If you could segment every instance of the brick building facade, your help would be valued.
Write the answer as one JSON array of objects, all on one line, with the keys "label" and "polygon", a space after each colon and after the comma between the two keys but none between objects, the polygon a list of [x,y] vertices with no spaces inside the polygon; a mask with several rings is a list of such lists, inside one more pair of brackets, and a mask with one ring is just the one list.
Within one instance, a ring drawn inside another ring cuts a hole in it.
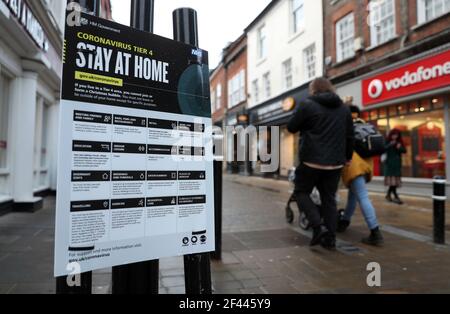
[{"label": "brick building facade", "polygon": [[[440,175],[444,176],[450,172],[450,163],[447,158],[450,144],[448,135],[450,123],[449,118],[450,86],[450,0],[324,0],[324,13],[325,71],[335,84],[341,97],[353,100],[354,104],[359,105],[363,110],[364,117],[386,134],[394,128],[402,131],[408,151],[403,158],[403,174],[405,178],[405,185],[411,194],[429,194],[430,181],[433,176]],[[379,160],[375,160],[375,173],[378,177],[373,185],[373,189],[382,190],[383,163]]]},{"label": "brick building facade", "polygon": [[[213,124],[222,127],[230,126],[235,127],[239,125],[246,125],[248,122],[248,115],[246,114],[247,106],[247,97],[248,93],[247,86],[247,38],[244,33],[236,40],[223,49],[222,61],[212,73],[210,77]],[[231,154],[228,158],[227,168],[229,172],[239,173],[237,172],[245,173],[247,170],[246,163],[241,163],[237,162],[235,154],[237,150],[237,146],[238,142],[235,134],[225,134],[224,142],[225,152]]]}]

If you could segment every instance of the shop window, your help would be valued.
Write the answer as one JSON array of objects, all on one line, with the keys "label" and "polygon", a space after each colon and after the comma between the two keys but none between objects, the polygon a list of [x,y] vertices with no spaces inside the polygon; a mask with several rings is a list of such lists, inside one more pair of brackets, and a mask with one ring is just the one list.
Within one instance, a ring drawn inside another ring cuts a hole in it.
[{"label": "shop window", "polygon": [[388,108],[389,117],[390,116],[397,116],[398,114],[397,106],[392,106]]},{"label": "shop window", "polygon": [[381,119],[385,119],[387,116],[387,108],[380,108],[379,111],[379,118]]},{"label": "shop window", "polygon": [[9,81],[7,77],[1,74],[0,75],[0,170],[8,168],[8,134],[9,102],[8,97],[9,95]]},{"label": "shop window", "polygon": [[366,121],[370,120],[369,119],[369,112],[367,111],[363,112],[362,113],[362,119]]},{"label": "shop window", "polygon": [[443,110],[437,110],[429,112],[421,112],[419,106],[419,113],[414,112],[407,116],[390,117],[389,122],[389,128],[392,129],[396,128],[402,131],[407,152],[403,157],[403,176],[417,178],[432,178],[436,175],[445,175],[446,155],[445,139],[446,133]]},{"label": "shop window", "polygon": [[408,104],[397,105],[397,110],[399,115],[405,115],[409,113],[409,108]]},{"label": "shop window", "polygon": [[48,150],[49,126],[49,108],[39,96],[37,102],[36,114],[35,121],[35,134],[34,157],[34,188],[38,188],[47,187],[49,179],[48,174],[48,165],[49,161]]},{"label": "shop window", "polygon": [[431,101],[433,108],[434,109],[443,109],[444,107],[444,98],[442,97],[435,97],[437,98],[433,98]]},{"label": "shop window", "polygon": [[424,112],[431,111],[432,109],[432,100],[430,99],[425,99],[421,101],[420,102],[420,112]]},{"label": "shop window", "polygon": [[378,118],[378,110],[373,110],[371,111],[370,112],[370,120],[373,121],[377,120]]}]

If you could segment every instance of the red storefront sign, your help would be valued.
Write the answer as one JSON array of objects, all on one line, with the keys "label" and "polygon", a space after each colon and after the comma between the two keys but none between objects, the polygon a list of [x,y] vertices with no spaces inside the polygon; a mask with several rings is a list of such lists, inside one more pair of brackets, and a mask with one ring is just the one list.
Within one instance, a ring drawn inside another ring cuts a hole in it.
[{"label": "red storefront sign", "polygon": [[407,96],[443,87],[450,85],[450,50],[433,56],[401,67],[395,70],[377,75],[363,81],[362,85],[363,105],[368,106],[389,100]]}]

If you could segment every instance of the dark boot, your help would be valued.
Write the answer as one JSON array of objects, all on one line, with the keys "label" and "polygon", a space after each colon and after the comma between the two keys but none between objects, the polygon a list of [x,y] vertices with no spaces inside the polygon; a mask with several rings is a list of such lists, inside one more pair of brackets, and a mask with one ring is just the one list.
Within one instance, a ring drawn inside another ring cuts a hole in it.
[{"label": "dark boot", "polygon": [[397,192],[397,188],[394,188],[393,192],[394,196],[393,203],[400,205],[403,205],[404,204],[402,200],[399,197]]},{"label": "dark boot", "polygon": [[396,198],[391,201],[395,204],[402,205],[405,203],[400,199],[400,198]]},{"label": "dark boot", "polygon": [[331,251],[336,250],[336,236],[328,232],[322,237],[321,243],[320,243],[323,248]]},{"label": "dark boot", "polygon": [[343,233],[347,230],[350,225],[351,222],[347,220],[343,219],[339,219],[337,228],[337,232],[339,233]]},{"label": "dark boot", "polygon": [[372,230],[370,236],[366,238],[362,239],[362,243],[373,246],[380,246],[384,244],[384,239],[379,228],[376,228]]},{"label": "dark boot", "polygon": [[311,247],[316,246],[320,244],[322,239],[325,234],[325,232],[323,231],[321,226],[317,227],[314,227],[313,230],[313,237],[310,243],[310,245]]}]

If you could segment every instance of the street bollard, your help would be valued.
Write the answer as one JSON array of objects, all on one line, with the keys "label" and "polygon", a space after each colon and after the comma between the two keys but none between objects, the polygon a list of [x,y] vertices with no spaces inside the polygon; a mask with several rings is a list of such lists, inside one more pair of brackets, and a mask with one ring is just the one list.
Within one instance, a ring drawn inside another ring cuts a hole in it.
[{"label": "street bollard", "polygon": [[222,204],[223,182],[223,161],[219,160],[214,160],[214,192],[215,200],[214,198],[215,206],[215,252],[211,252],[211,258],[215,260],[221,260],[222,256]]},{"label": "street bollard", "polygon": [[[151,294],[155,295],[159,293],[159,260],[155,260],[127,265],[113,267],[112,274],[112,294]],[[144,31],[152,33],[153,31],[154,17],[154,0],[131,0],[131,16],[130,21],[131,27]]]},{"label": "street bollard", "polygon": [[446,181],[445,177],[440,176],[436,176],[433,181],[433,230],[434,242],[437,244],[445,244],[445,207],[447,198],[446,195]]},{"label": "street bollard", "polygon": [[[211,294],[212,292],[212,288],[210,266],[210,253],[206,253],[204,254],[196,254],[184,256],[185,282],[186,294],[192,295]],[[173,11],[173,22],[174,40],[197,47],[199,47],[198,36],[197,14],[196,11],[190,8],[181,8]]]}]

